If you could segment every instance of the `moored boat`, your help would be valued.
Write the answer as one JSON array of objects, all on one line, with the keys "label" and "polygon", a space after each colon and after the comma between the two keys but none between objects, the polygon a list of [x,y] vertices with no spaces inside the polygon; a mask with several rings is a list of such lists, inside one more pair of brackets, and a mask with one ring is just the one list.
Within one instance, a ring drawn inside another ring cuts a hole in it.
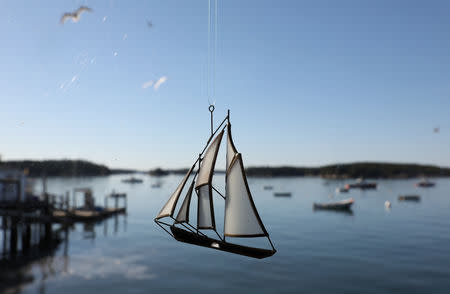
[{"label": "moored boat", "polygon": [[424,179],[415,184],[416,187],[425,187],[423,188],[434,187],[435,185],[435,183],[430,181],[426,179]]},{"label": "moored boat", "polygon": [[401,201],[420,201],[420,196],[418,195],[399,195],[398,200]]},{"label": "moored boat", "polygon": [[275,192],[274,195],[276,197],[291,197],[292,195],[292,193],[290,192]]},{"label": "moored boat", "polygon": [[336,193],[347,193],[349,192],[349,188],[345,186],[344,187],[340,187],[336,188]]},{"label": "moored boat", "polygon": [[138,178],[132,177],[131,178],[125,179],[122,180],[123,183],[133,183],[131,184],[138,183],[143,183],[143,180]]},{"label": "moored boat", "polygon": [[348,198],[350,199],[347,199],[335,202],[323,203],[313,203],[313,208],[316,209],[336,210],[349,210],[353,204],[354,203],[354,199],[352,198]]},{"label": "moored boat", "polygon": [[373,182],[366,182],[364,179],[360,178],[358,179],[357,179],[356,183],[349,184],[345,185],[345,188],[349,189],[353,188],[366,189],[376,189],[377,187],[377,183]]}]

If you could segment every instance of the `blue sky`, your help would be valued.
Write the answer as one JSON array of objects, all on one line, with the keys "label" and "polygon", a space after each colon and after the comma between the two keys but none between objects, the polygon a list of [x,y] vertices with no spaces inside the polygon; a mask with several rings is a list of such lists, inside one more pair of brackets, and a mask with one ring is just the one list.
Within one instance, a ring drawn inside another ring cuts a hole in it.
[{"label": "blue sky", "polygon": [[[416,162],[450,166],[450,3],[446,1],[246,1],[219,1],[215,100],[217,122],[231,109],[234,139],[246,165],[291,165],[310,166],[358,161]],[[208,41],[208,1],[99,1],[0,1],[0,20],[0,103],[0,153],[4,159],[82,158],[110,166],[146,169],[157,167],[184,167],[190,165],[202,148],[209,133],[209,121],[207,89]],[[77,9],[81,4],[91,7],[94,12],[83,14],[79,22],[59,25],[62,13]],[[163,77],[168,79],[157,89],[141,87],[145,82]],[[147,19],[154,23],[152,28],[147,27]],[[438,126],[441,132],[435,134],[432,129]]]}]

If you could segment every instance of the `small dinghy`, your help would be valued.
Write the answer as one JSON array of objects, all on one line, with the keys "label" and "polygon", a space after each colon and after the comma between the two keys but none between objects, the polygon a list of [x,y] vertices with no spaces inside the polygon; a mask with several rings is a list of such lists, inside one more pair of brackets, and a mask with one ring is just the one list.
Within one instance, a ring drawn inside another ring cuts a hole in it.
[{"label": "small dinghy", "polygon": [[420,201],[420,196],[418,195],[401,195],[398,197],[398,201]]},{"label": "small dinghy", "polygon": [[263,186],[264,190],[272,190],[273,188],[273,186],[264,186],[264,188]]},{"label": "small dinghy", "polygon": [[[211,113],[211,134],[203,150],[172,195],[156,217],[155,222],[176,240],[183,242],[213,249],[255,258],[265,258],[271,256],[276,252],[257,210],[250,191],[246,176],[241,153],[238,152],[232,140],[230,118],[229,113],[218,127],[213,132],[213,115],[214,107],[212,104],[209,109]],[[225,131],[227,135],[226,158],[225,193],[221,192],[213,186],[213,179],[216,161],[221,141]],[[213,199],[213,193],[224,199],[225,203],[224,207],[225,211],[224,216],[223,237],[217,232],[216,226]],[[242,238],[267,238],[270,249],[251,247],[237,244],[232,241],[235,237]],[[189,215],[191,198],[195,199],[197,203],[197,225],[190,223]],[[177,213],[175,213],[177,203],[182,193],[185,197]],[[215,233],[214,237],[208,237],[206,229],[210,234]],[[182,192],[185,186],[188,187],[187,192]],[[163,219],[168,219],[170,223],[163,221]],[[197,197],[192,197],[193,193]]]},{"label": "small dinghy", "polygon": [[291,197],[292,195],[292,193],[288,192],[275,192],[274,195],[276,197]]},{"label": "small dinghy", "polygon": [[138,178],[132,177],[131,178],[125,179],[122,180],[123,183],[129,183],[133,184],[138,183],[143,183],[143,180]]},{"label": "small dinghy", "polygon": [[350,198],[345,200],[335,202],[325,203],[314,203],[313,206],[314,209],[335,210],[350,210],[350,209],[354,202],[354,198]]},{"label": "small dinghy", "polygon": [[376,189],[377,187],[377,183],[373,182],[366,182],[364,179],[360,178],[358,179],[357,179],[355,183],[346,185],[344,186],[348,189],[353,188],[358,188],[363,190],[368,189]]},{"label": "small dinghy", "polygon": [[344,186],[345,187],[340,187],[336,188],[336,193],[347,193],[349,192],[349,188]]},{"label": "small dinghy", "polygon": [[430,181],[426,179],[422,179],[424,180],[418,182],[418,183],[415,184],[416,187],[421,187],[425,188],[434,187],[435,185],[435,183]]}]

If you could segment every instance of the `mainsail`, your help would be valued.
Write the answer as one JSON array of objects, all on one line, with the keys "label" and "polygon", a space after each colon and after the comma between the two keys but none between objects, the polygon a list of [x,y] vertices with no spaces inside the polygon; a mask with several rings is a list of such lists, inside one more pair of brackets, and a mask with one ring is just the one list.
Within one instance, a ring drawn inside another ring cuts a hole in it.
[{"label": "mainsail", "polygon": [[215,164],[221,141],[224,131],[222,130],[220,134],[216,137],[206,151],[201,163],[196,184],[195,187],[198,194],[197,229],[215,229],[215,224],[213,204],[212,193],[212,176],[213,178]]},{"label": "mainsail", "polygon": [[[232,140],[231,134],[231,130],[229,127],[228,132],[227,165],[226,182],[225,213],[224,236],[237,237],[254,237],[269,236],[260,218],[252,198],[245,174],[242,158],[241,154],[237,152]],[[228,163],[228,158],[234,158]]]},{"label": "mainsail", "polygon": [[176,204],[183,189],[187,181],[195,166],[194,164],[189,171],[187,173],[177,188],[167,202],[161,210],[156,219],[158,219],[169,216],[172,217],[176,206]]}]

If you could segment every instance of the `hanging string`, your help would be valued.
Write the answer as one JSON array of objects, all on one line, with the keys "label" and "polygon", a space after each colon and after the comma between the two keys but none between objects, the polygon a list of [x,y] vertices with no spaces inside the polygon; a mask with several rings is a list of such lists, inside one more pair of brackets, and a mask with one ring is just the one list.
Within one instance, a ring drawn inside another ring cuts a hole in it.
[{"label": "hanging string", "polygon": [[214,105],[216,101],[212,102],[212,99],[215,98],[216,90],[216,58],[217,52],[218,18],[218,0],[214,0],[214,2],[208,0],[208,42],[207,75],[207,96],[209,105]]},{"label": "hanging string", "polygon": [[210,97],[210,83],[211,63],[211,16],[211,0],[208,0],[208,36],[207,63],[207,94],[208,102],[211,106]]},{"label": "hanging string", "polygon": [[214,37],[213,56],[213,97],[215,97],[216,91],[216,65],[217,45],[217,39],[218,31],[217,27],[218,23],[218,0],[215,0],[215,6],[214,4],[215,9],[215,13],[214,20],[215,21],[214,26]]}]

